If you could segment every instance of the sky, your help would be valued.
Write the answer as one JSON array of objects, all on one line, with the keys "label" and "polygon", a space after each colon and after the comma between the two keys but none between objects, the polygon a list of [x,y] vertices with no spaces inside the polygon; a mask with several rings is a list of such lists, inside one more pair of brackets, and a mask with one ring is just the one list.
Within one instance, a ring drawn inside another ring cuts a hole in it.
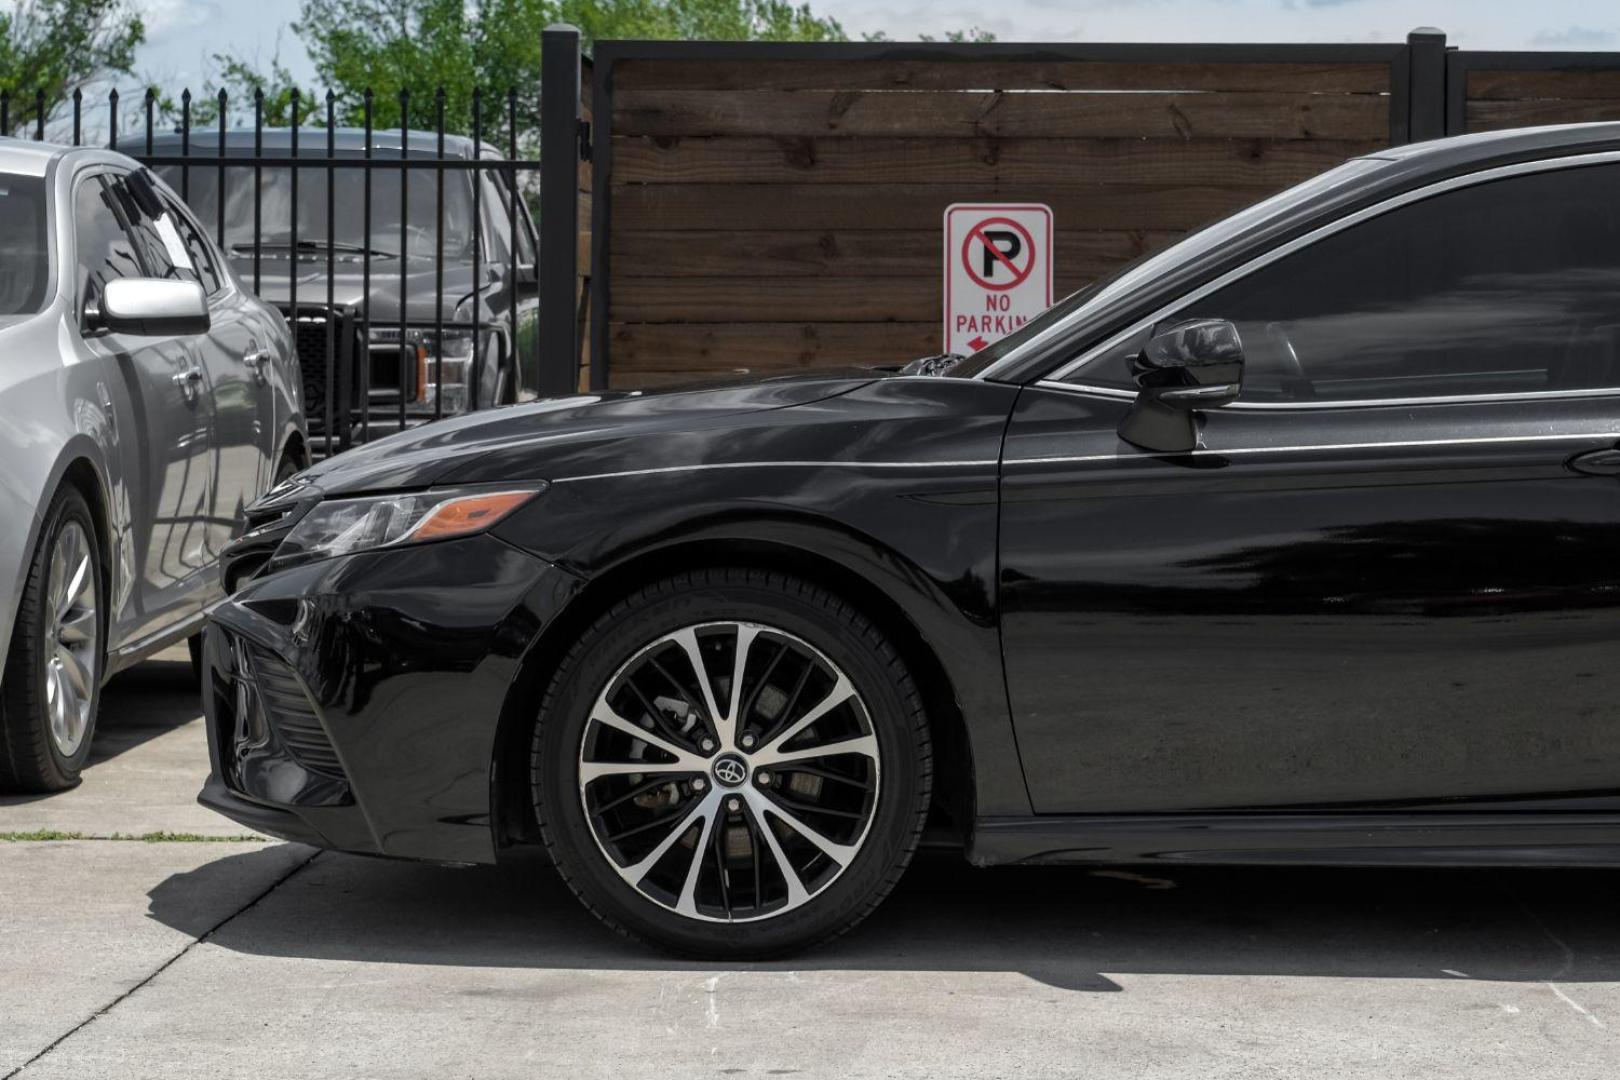
[{"label": "sky", "polygon": [[[897,0],[811,0],[814,11],[837,18],[852,37],[880,30],[896,40],[975,26],[994,32],[1000,41],[1189,42],[1217,41],[1398,42],[1415,26],[1430,25],[1446,31],[1450,45],[1488,49],[1620,49],[1620,4],[1589,0],[1275,0],[995,0],[995,4]],[[312,69],[295,32],[299,0],[134,0],[148,24],[148,40],[136,59],[141,76],[165,87],[199,86],[213,70],[210,56],[223,52],[239,55],[265,66],[276,56],[304,81],[312,81]]]}]

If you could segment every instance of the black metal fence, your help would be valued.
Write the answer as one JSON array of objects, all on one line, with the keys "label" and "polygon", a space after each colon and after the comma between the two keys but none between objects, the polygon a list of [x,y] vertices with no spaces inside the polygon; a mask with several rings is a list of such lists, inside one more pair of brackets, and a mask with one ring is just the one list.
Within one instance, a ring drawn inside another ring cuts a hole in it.
[{"label": "black metal fence", "polygon": [[313,455],[328,455],[383,434],[443,416],[573,388],[574,355],[554,358],[568,378],[547,377],[539,325],[538,240],[528,204],[538,189],[537,137],[520,91],[472,92],[469,132],[447,131],[444,88],[420,109],[405,90],[392,103],[399,126],[380,131],[373,122],[378,102],[366,91],[355,127],[344,127],[336,94],[312,103],[292,92],[284,127],[267,126],[265,94],[254,93],[248,122],[231,124],[233,103],[225,91],[197,102],[187,90],[172,109],[150,89],[132,108],[113,90],[102,106],[77,91],[58,116],[41,92],[21,100],[0,92],[0,135],[106,146],[146,163],[181,195],[249,288],[281,309],[294,329]]}]

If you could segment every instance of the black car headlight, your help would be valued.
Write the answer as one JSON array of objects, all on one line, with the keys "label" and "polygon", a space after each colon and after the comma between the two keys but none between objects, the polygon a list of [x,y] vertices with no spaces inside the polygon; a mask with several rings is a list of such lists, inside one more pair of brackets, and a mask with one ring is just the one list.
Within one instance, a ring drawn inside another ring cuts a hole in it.
[{"label": "black car headlight", "polygon": [[320,502],[303,517],[282,542],[271,564],[276,568],[374,549],[462,537],[486,530],[540,494],[547,486],[543,481],[521,487],[494,489],[488,487],[443,489],[356,498],[331,499]]}]

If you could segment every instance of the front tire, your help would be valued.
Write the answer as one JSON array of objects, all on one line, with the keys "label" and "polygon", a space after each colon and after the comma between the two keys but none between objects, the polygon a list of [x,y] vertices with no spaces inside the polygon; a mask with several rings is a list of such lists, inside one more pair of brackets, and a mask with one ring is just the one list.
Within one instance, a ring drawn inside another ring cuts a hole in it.
[{"label": "front tire", "polygon": [[22,793],[54,792],[75,786],[88,757],[96,721],[104,659],[105,622],[100,609],[103,592],[100,547],[89,506],[80,491],[70,487],[59,492],[50,505],[25,582],[5,668],[4,691],[0,698],[0,790]]},{"label": "front tire", "polygon": [[727,959],[758,958],[801,949],[844,933],[871,912],[895,885],[914,852],[928,807],[932,773],[928,727],[919,692],[895,647],[864,614],[817,585],[775,572],[709,569],[680,575],[641,589],[604,611],[564,658],[542,704],[531,747],[532,794],[543,837],[564,879],[591,911],[617,930],[684,954]]}]

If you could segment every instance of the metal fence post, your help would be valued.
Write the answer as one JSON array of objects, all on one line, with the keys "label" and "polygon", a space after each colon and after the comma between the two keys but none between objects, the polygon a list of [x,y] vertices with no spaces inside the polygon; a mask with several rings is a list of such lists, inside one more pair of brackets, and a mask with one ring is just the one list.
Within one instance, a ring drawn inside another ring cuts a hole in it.
[{"label": "metal fence post", "polygon": [[543,396],[570,394],[576,389],[578,345],[574,312],[577,281],[579,138],[581,87],[580,33],[577,28],[563,24],[549,26],[542,32],[541,163],[539,240],[539,324],[540,360],[537,391]]},{"label": "metal fence post", "polygon": [[1408,130],[1409,141],[1414,142],[1443,137],[1446,133],[1446,37],[1443,31],[1430,27],[1419,27],[1409,33],[1407,39],[1410,52],[1410,118]]}]

